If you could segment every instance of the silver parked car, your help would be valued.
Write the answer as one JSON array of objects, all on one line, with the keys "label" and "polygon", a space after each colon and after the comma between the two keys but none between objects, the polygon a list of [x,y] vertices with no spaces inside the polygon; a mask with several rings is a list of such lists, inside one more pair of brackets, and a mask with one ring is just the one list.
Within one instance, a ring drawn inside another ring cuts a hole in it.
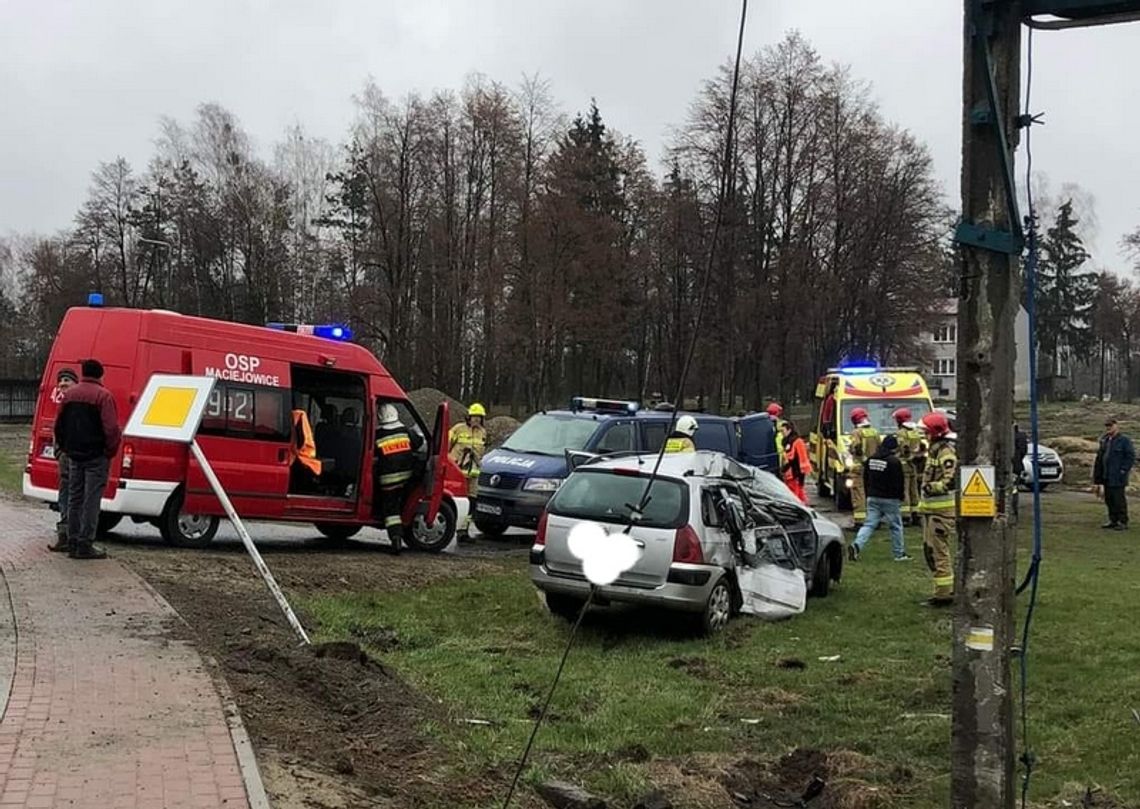
[{"label": "silver parked car", "polygon": [[[1064,474],[1064,465],[1060,455],[1054,450],[1044,445],[1040,445],[1039,462],[1039,481],[1041,490],[1045,490],[1048,485],[1063,482]],[[1019,479],[1020,486],[1028,491],[1032,488],[1033,472],[1033,456],[1034,444],[1030,443],[1025,457],[1023,461],[1023,469]]]},{"label": "silver parked car", "polygon": [[[742,603],[735,572],[741,560],[743,531],[776,530],[787,540],[789,564],[802,571],[813,595],[825,596],[842,574],[844,543],[842,528],[799,502],[775,476],[713,451],[665,455],[643,512],[636,518],[629,534],[643,550],[639,561],[610,585],[597,588],[593,602],[604,606],[613,601],[647,605],[689,613],[699,632],[709,634],[721,630]],[[564,482],[541,517],[530,559],[532,581],[545,595],[550,612],[568,619],[576,618],[592,587],[582,573],[582,562],[568,548],[569,531],[584,520],[598,523],[615,532],[629,525],[631,509],[642,501],[657,455],[634,455],[625,457],[597,459],[578,467]]]}]

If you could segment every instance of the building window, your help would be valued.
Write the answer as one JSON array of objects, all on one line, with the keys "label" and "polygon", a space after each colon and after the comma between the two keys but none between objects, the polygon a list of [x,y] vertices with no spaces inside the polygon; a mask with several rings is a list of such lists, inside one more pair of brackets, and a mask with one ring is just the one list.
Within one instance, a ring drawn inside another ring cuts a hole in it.
[{"label": "building window", "polygon": [[933,335],[933,342],[951,344],[956,343],[957,333],[957,324],[943,324],[936,328]]},{"label": "building window", "polygon": [[939,359],[935,361],[935,375],[940,376],[951,377],[956,375],[956,359],[950,358],[945,359]]}]

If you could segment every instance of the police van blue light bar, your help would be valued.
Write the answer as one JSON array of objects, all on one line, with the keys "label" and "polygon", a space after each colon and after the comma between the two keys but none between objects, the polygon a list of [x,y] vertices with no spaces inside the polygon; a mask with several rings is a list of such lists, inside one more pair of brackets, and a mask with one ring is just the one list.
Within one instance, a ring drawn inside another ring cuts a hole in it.
[{"label": "police van blue light bar", "polygon": [[302,324],[291,324],[272,322],[266,324],[267,328],[339,341],[350,341],[353,333],[349,327],[337,324],[324,324],[320,325]]},{"label": "police van blue light bar", "polygon": [[590,411],[620,413],[636,413],[640,407],[639,403],[631,401],[614,400],[577,396],[571,399],[570,410],[575,411]]}]

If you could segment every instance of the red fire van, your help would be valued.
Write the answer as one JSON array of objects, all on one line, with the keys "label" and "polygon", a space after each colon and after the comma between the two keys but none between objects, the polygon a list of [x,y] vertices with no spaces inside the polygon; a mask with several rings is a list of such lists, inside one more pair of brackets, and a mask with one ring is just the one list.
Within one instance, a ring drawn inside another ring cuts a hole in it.
[{"label": "red fire van", "polygon": [[[430,431],[395,380],[374,355],[360,345],[334,339],[159,311],[79,306],[66,312],[44,371],[23,482],[24,495],[51,503],[57,500],[58,470],[53,451],[53,427],[59,394],[54,387],[57,373],[66,366],[77,371],[83,358],[98,358],[105,367],[104,383],[115,398],[123,425],[152,373],[210,374],[218,379],[196,439],[241,516],[255,520],[310,522],[328,538],[346,538],[376,522],[372,515],[374,434],[379,406],[393,404],[412,434],[419,472],[405,504],[404,523],[413,525],[411,544],[426,550],[442,551],[469,510],[465,476],[446,456],[447,405],[441,405]],[[109,530],[124,517],[156,525],[168,543],[202,547],[213,539],[224,511],[186,447],[166,442],[126,438],[111,464],[110,479],[102,501],[101,530]],[[292,447],[292,411],[303,410],[310,422],[321,467],[321,475],[297,474]]]}]

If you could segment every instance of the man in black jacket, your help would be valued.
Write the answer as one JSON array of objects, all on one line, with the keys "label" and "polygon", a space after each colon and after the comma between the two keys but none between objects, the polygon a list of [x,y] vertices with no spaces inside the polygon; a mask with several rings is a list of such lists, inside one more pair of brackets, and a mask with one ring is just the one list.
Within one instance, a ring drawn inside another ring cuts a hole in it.
[{"label": "man in black jacket", "polygon": [[867,515],[853,543],[849,548],[849,559],[857,561],[874,531],[881,521],[885,521],[890,529],[894,561],[904,562],[912,559],[906,554],[901,509],[905,494],[905,473],[898,455],[898,439],[892,435],[883,440],[876,453],[863,464],[863,474],[867,500]]},{"label": "man in black jacket", "polygon": [[1108,512],[1108,520],[1101,528],[1123,531],[1127,528],[1129,520],[1126,493],[1132,467],[1135,461],[1135,453],[1133,445],[1129,437],[1121,433],[1116,419],[1110,418],[1105,421],[1106,432],[1101,438],[1093,469],[1093,480],[1098,496],[1103,496]]},{"label": "man in black jacket", "polygon": [[70,465],[68,508],[68,543],[71,557],[81,559],[104,559],[107,553],[93,545],[99,517],[101,497],[107,484],[110,460],[118,451],[121,435],[115,402],[110,392],[102,385],[103,367],[97,360],[89,359],[82,362],[82,381],[65,392],[54,425],[56,444],[67,457]]}]

